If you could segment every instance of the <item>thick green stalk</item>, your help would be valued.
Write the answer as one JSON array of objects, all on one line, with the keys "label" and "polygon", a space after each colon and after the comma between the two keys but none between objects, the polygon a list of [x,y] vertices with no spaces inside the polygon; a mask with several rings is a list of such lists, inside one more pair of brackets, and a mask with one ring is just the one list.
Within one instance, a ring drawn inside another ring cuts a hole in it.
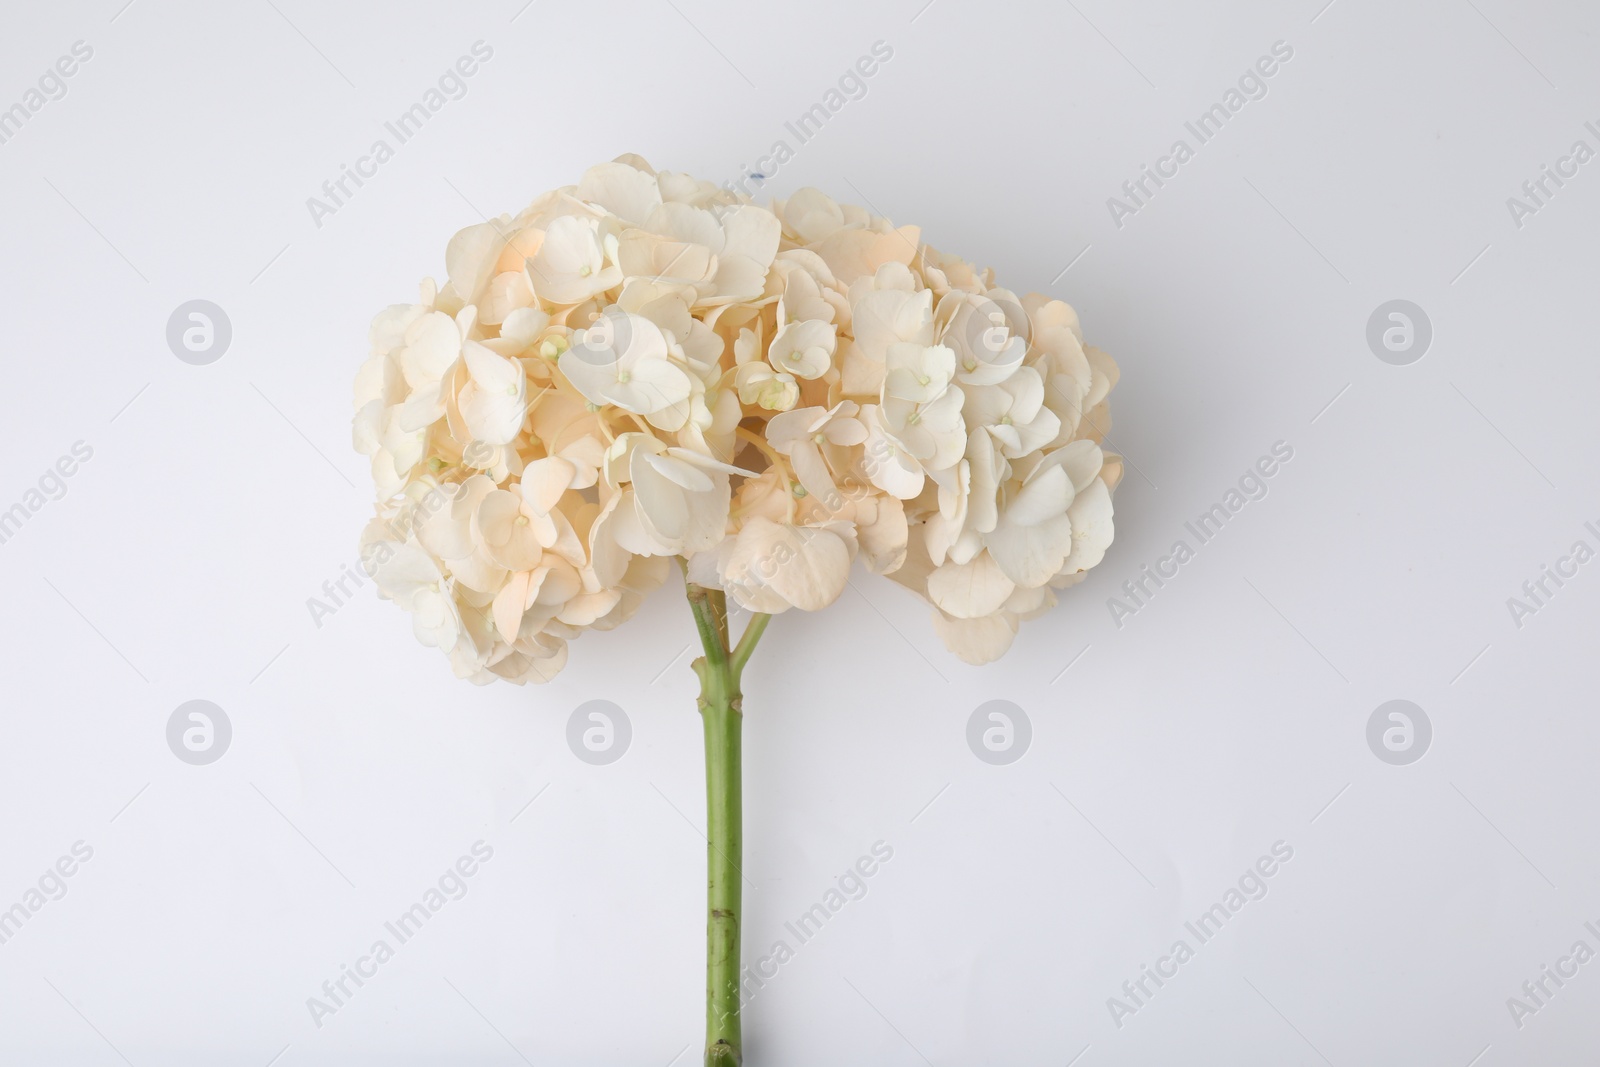
[{"label": "thick green stalk", "polygon": [[742,670],[769,617],[757,614],[737,648],[730,655],[724,593],[689,584],[688,593],[706,655],[693,664],[701,683],[699,707],[703,722],[706,761],[708,866],[707,971],[706,1041],[704,1059],[705,1067],[738,1067],[742,1062],[742,1041],[739,1009],[740,987],[740,926],[742,914],[741,683]]},{"label": "thick green stalk", "polygon": [[737,684],[726,671],[708,673],[700,701],[704,730],[706,760],[708,865],[707,980],[707,1030],[705,1060],[706,1067],[736,1067],[743,1061],[739,1011],[741,894],[742,822],[741,785],[741,708]]}]

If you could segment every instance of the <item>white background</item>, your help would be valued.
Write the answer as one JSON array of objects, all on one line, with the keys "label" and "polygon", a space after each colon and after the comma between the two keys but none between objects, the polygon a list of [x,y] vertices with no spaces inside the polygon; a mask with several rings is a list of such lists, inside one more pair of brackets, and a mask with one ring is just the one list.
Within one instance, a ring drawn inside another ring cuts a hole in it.
[{"label": "white background", "polygon": [[[704,814],[688,613],[674,580],[624,629],[579,640],[567,670],[546,687],[466,686],[369,587],[317,627],[306,604],[349,563],[371,503],[366,468],[349,447],[350,386],[371,316],[441,270],[446,238],[626,150],[720,183],[785,139],[797,150],[767,187],[778,196],[810,184],[922,228],[927,239],[1078,307],[1089,338],[1121,362],[1111,441],[1130,459],[1107,560],[994,666],[970,669],[947,655],[911,597],[863,572],[827,613],[776,619],[747,676],[747,959],[753,960],[879,839],[895,855],[752,1002],[745,1024],[752,1065],[1219,1064],[1568,1065],[1599,1055],[1600,961],[1590,962],[1518,1029],[1506,1001],[1600,922],[1594,686],[1600,563],[1591,563],[1518,628],[1506,603],[1599,521],[1594,313],[1600,162],[1591,163],[1518,228],[1505,202],[1600,120],[1595,3],[1462,0],[1206,3],[732,2],[364,4],[102,0],[9,7],[0,54],[2,108],[81,39],[94,55],[1,151],[6,448],[0,510],[81,439],[94,456],[0,551],[6,597],[0,908],[81,839],[95,854],[0,952],[0,1060],[24,1065],[691,1064],[702,1024]],[[452,902],[319,1029],[305,1003],[480,838],[495,854]],[[1295,455],[1241,513],[1119,630],[1106,603],[1279,440]],[[305,204],[480,38],[494,58],[336,214],[315,225]],[[1270,885],[1120,1028],[1106,1004],[1280,839],[1295,850]],[[1294,58],[1134,216],[1115,225],[1106,203],[1280,39]],[[564,742],[568,714],[588,699],[614,700],[632,719],[633,747],[610,767],[581,764]],[[189,767],[166,747],[168,715],[196,697],[224,707],[235,735],[219,763]],[[167,316],[196,297],[222,305],[235,335],[220,362],[190,367],[167,349]],[[1368,315],[1396,297],[1425,308],[1435,339],[1419,363],[1393,367],[1367,348]],[[990,767],[967,749],[967,718],[992,698],[1025,708],[1034,740],[1020,763]],[[1425,708],[1435,736],[1419,763],[1391,767],[1367,748],[1368,716],[1396,697]],[[807,145],[784,129],[880,39],[894,56]]]}]

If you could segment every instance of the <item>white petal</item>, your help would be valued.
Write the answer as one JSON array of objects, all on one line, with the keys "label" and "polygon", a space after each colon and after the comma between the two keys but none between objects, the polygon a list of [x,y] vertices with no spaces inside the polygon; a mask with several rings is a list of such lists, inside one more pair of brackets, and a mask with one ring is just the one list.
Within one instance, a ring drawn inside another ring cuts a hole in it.
[{"label": "white petal", "polygon": [[630,471],[635,499],[635,509],[644,528],[656,539],[669,546],[680,542],[688,532],[690,511],[684,490],[658,471],[649,462],[649,455],[641,450],[635,452]]},{"label": "white petal", "polygon": [[1113,540],[1113,510],[1110,491],[1102,481],[1095,479],[1075,500],[1067,515],[1072,527],[1072,550],[1061,569],[1070,572],[1086,570],[1099,563]]},{"label": "white petal", "polygon": [[528,571],[513,573],[494,598],[492,612],[497,629],[504,640],[509,643],[516,640],[526,606],[526,598],[531,577]]},{"label": "white petal", "polygon": [[1060,466],[1046,466],[1036,473],[1010,502],[1006,508],[1005,517],[1009,523],[1021,526],[1031,526],[1065,515],[1074,497],[1073,488],[1066,472]]},{"label": "white petal", "polygon": [[990,614],[999,610],[1016,587],[1004,574],[991,556],[985,551],[964,564],[946,562],[931,573],[928,580],[928,595],[935,605],[954,618],[966,619]]},{"label": "white petal", "polygon": [[540,459],[528,464],[523,473],[520,487],[523,498],[539,513],[548,514],[553,510],[563,494],[571,485],[576,469],[572,463],[560,457],[552,456]]},{"label": "white petal", "polygon": [[1017,627],[1014,616],[1002,613],[971,619],[953,619],[936,610],[933,614],[934,628],[949,650],[968,664],[983,665],[998,659],[1008,650],[1014,638]]},{"label": "white petal", "polygon": [[473,304],[488,281],[496,261],[505,245],[505,239],[494,224],[486,222],[467,227],[456,234],[447,245],[446,264],[451,286],[464,303]]},{"label": "white petal", "polygon": [[1060,571],[1072,547],[1072,526],[1067,514],[1034,525],[1022,526],[1002,520],[993,531],[983,536],[986,546],[1003,573],[1020,587],[1033,588],[1044,584]]},{"label": "white petal", "polygon": [[608,162],[591,167],[583,176],[574,193],[579,199],[598,204],[625,221],[635,225],[643,225],[653,210],[662,203],[660,188],[655,176],[620,162]]},{"label": "white petal", "polygon": [[844,502],[819,447],[808,441],[795,446],[790,454],[792,470],[808,494],[830,511],[841,507]]},{"label": "white petal", "polygon": [[714,487],[713,479],[706,472],[683,460],[671,456],[643,453],[644,458],[656,471],[683,488],[692,491],[707,491]]},{"label": "white petal", "polygon": [[441,312],[431,312],[412,325],[407,334],[407,344],[400,354],[400,363],[407,383],[415,389],[437,384],[459,356],[461,347],[461,335],[454,320]]},{"label": "white petal", "polygon": [[830,529],[779,524],[758,516],[751,519],[740,533],[731,553],[728,568],[730,575],[739,574],[743,584],[753,588],[768,587],[788,604],[803,610],[819,610],[835,601],[845,588],[850,564],[850,549],[842,537]]},{"label": "white petal", "polygon": [[409,608],[411,599],[419,590],[430,587],[443,579],[437,562],[420,546],[403,543],[386,559],[377,564],[373,576],[379,592]]}]

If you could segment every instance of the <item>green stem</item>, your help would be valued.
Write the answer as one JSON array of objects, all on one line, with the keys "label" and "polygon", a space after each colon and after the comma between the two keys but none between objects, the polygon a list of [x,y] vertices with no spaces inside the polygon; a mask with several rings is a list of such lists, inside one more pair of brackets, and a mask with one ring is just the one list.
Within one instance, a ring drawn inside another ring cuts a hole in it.
[{"label": "green stem", "polygon": [[703,722],[706,761],[708,866],[707,975],[705,1067],[737,1067],[743,1062],[740,1014],[740,925],[742,913],[742,818],[741,779],[742,672],[770,617],[757,614],[730,656],[724,593],[689,583],[686,588],[706,655],[693,664],[701,682],[699,707]]},{"label": "green stem", "polygon": [[771,618],[770,614],[755,613],[748,624],[737,646],[731,654],[731,668],[736,675],[742,674],[742,670],[753,652]]},{"label": "green stem", "polygon": [[[696,623],[708,666],[719,671],[727,670],[727,633],[725,595],[722,591],[686,582],[686,591]],[[697,665],[697,673],[701,673],[703,686],[706,679]]]}]

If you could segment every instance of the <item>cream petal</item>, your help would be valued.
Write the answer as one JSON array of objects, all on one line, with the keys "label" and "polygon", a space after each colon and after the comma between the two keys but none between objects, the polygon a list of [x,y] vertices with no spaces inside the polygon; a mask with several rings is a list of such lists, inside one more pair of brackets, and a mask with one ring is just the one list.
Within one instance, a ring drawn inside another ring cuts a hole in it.
[{"label": "cream petal", "polygon": [[972,619],[953,619],[936,610],[933,614],[934,629],[950,651],[968,664],[980,666],[997,660],[1009,650],[1017,630],[1015,617],[1007,613],[999,613]]},{"label": "cream petal", "polygon": [[851,447],[865,443],[868,435],[866,429],[858,420],[851,418],[832,419],[821,432],[830,444],[840,447]]},{"label": "cream petal", "polygon": [[630,381],[616,385],[614,392],[630,399],[633,406],[618,402],[622,406],[641,414],[651,414],[688,400],[692,391],[690,379],[681,368],[664,359],[641,360],[628,371]]},{"label": "cream petal", "polygon": [[1046,462],[1057,464],[1065,471],[1075,490],[1081,492],[1089,487],[1099,474],[1105,464],[1105,455],[1096,443],[1086,439],[1071,442],[1051,454]]},{"label": "cream petal", "polygon": [[443,418],[447,412],[440,385],[436,384],[416,391],[397,411],[397,424],[399,429],[408,433],[419,431]]},{"label": "cream petal", "polygon": [[1003,455],[1014,456],[1023,454],[1022,437],[1018,428],[1011,425],[1002,424],[985,428],[986,435],[990,436],[994,442],[1000,446],[999,450]]},{"label": "cream petal", "polygon": [[458,401],[462,418],[474,439],[489,444],[508,444],[520,433],[526,412],[526,378],[520,362],[499,355],[477,342],[467,341],[463,347],[463,356],[470,378]]},{"label": "cream petal", "polygon": [[850,565],[850,548],[836,532],[826,528],[790,526],[755,517],[740,532],[730,557],[729,570],[745,577],[746,583],[768,588],[788,604],[803,610],[819,610],[836,600],[845,587]]},{"label": "cream petal", "polygon": [[777,254],[781,237],[781,226],[777,217],[765,209],[754,205],[743,205],[719,214],[724,237],[719,253],[724,256],[744,257],[758,265],[764,273]]},{"label": "cream petal", "polygon": [[986,432],[972,434],[968,443],[969,484],[968,509],[969,521],[974,531],[986,533],[994,529],[998,521],[998,508],[997,491],[1002,476],[1003,460],[995,454],[992,441]]},{"label": "cream petal", "polygon": [[704,246],[714,254],[722,250],[724,243],[723,231],[716,215],[705,209],[684,203],[664,203],[653,211],[645,223],[645,230],[680,241]]},{"label": "cream petal", "polygon": [[516,684],[532,683],[541,684],[552,680],[566,664],[568,657],[568,648],[564,641],[551,654],[541,657],[522,654],[505,658],[489,669],[497,675]]},{"label": "cream petal", "polygon": [[749,299],[759,296],[762,292],[767,274],[767,268],[757,261],[741,256],[717,256],[713,284],[720,300]]},{"label": "cream petal", "polygon": [[[868,568],[877,574],[891,574],[902,566],[907,556],[909,529],[903,502],[892,496],[881,496],[862,503],[858,509],[856,528],[863,560]],[[871,511],[871,521],[865,521],[859,511]]]},{"label": "cream petal", "polygon": [[492,594],[506,580],[508,569],[493,562],[481,551],[475,550],[464,558],[449,560],[450,577],[460,586],[479,593]]},{"label": "cream petal", "polygon": [[1048,466],[1040,469],[1011,500],[1005,510],[1006,522],[1020,526],[1033,526],[1065,515],[1074,497],[1073,487],[1065,471],[1059,466]]},{"label": "cream petal", "polygon": [[984,551],[963,564],[947,562],[935,569],[928,577],[928,595],[935,605],[953,618],[968,619],[991,614],[999,610],[1015,589],[1015,585],[1002,571],[992,556]]},{"label": "cream petal", "polygon": [[553,607],[561,605],[584,591],[582,580],[575,568],[560,559],[548,558],[535,574],[541,576],[537,590],[530,587],[531,601],[530,606]]},{"label": "cream petal", "polygon": [[1072,524],[1067,514],[1036,524],[1024,526],[1012,523],[1003,518],[994,530],[984,536],[984,543],[1002,572],[1018,586],[1032,588],[1043,584],[1060,571],[1072,548]]},{"label": "cream petal", "polygon": [[530,348],[550,325],[550,316],[545,312],[535,307],[519,307],[507,315],[501,325],[500,334],[502,338],[513,340],[522,348]]},{"label": "cream petal", "polygon": [[1110,491],[1102,481],[1095,479],[1074,501],[1068,512],[1072,533],[1072,550],[1059,569],[1071,572],[1083,571],[1095,566],[1102,560],[1114,537],[1113,510]]},{"label": "cream petal", "polygon": [[630,224],[641,225],[662,202],[660,187],[655,176],[621,162],[611,162],[597,165],[585,172],[574,193],[579,199],[596,204]]},{"label": "cream petal", "polygon": [[526,600],[531,576],[529,572],[523,571],[512,574],[494,598],[492,612],[496,627],[503,639],[509,643],[516,640],[526,606]]},{"label": "cream petal", "polygon": [[807,441],[795,447],[790,453],[791,465],[796,477],[809,495],[830,509],[837,509],[843,502],[835,482],[820,449],[813,443]]},{"label": "cream petal", "polygon": [[852,305],[852,324],[856,343],[865,358],[880,364],[884,363],[888,347],[893,342],[901,341],[927,345],[933,342],[932,294],[927,291],[913,293],[896,290],[870,292]]},{"label": "cream petal", "polygon": [[410,607],[414,634],[420,643],[448,652],[457,646],[462,634],[462,621],[458,610],[451,596],[443,589],[420,591],[414,598]]},{"label": "cream petal", "polygon": [[420,591],[435,585],[442,580],[443,575],[436,561],[418,545],[405,543],[398,546],[391,555],[377,564],[373,576],[377,589],[383,596],[396,601],[409,608],[412,598]]},{"label": "cream petal", "polygon": [[882,265],[890,263],[909,264],[915,256],[920,234],[919,228],[907,226],[887,233],[845,229],[837,231],[815,244],[813,248],[839,280],[846,285],[863,276],[870,276]]},{"label": "cream petal", "polygon": [[868,405],[862,408],[861,421],[868,433],[863,448],[862,465],[869,482],[885,492],[902,500],[911,500],[921,493],[925,482],[925,474],[921,463],[883,426],[881,410],[877,405]]},{"label": "cream petal", "polygon": [[686,490],[695,491],[708,491],[714,487],[714,481],[705,471],[680,458],[664,455],[641,453],[646,462],[663,476]]},{"label": "cream petal", "polygon": [[460,354],[461,334],[454,320],[441,312],[431,312],[414,323],[407,333],[407,344],[400,354],[400,363],[407,383],[415,390],[437,384],[454,364]]},{"label": "cream petal", "polygon": [[892,373],[900,370],[902,378],[909,378],[918,395],[897,394],[921,401],[931,400],[942,393],[954,375],[955,352],[944,344],[924,345],[913,342],[899,342],[891,345],[886,355],[886,365]]},{"label": "cream petal", "polygon": [[1119,379],[1120,373],[1116,364],[1111,357],[1099,349],[1092,346],[1086,346],[1084,352],[1092,370],[1093,377],[1088,395],[1083,406],[1091,411],[1104,401]]},{"label": "cream petal", "polygon": [[495,490],[484,497],[478,508],[475,519],[475,527],[486,554],[493,562],[510,570],[531,570],[539,564],[543,552],[532,525],[522,510],[522,503],[517,495],[506,490]]},{"label": "cream petal", "polygon": [[451,287],[465,304],[475,304],[488,281],[506,241],[495,224],[486,222],[465,227],[451,239],[446,249],[446,265]]},{"label": "cream petal", "polygon": [[569,563],[574,567],[581,567],[587,563],[587,555],[583,543],[571,521],[563,511],[557,510],[551,513],[548,520],[551,528],[549,536],[541,538],[541,546],[547,550],[546,558],[553,555]]},{"label": "cream petal", "polygon": [[705,246],[691,242],[677,241],[641,230],[629,230],[620,237],[617,257],[621,272],[629,278],[644,278],[690,285],[701,283],[712,275],[716,264],[715,256]]},{"label": "cream petal", "polygon": [[968,425],[973,427],[998,425],[1011,411],[1014,397],[1000,386],[968,386],[963,390],[966,397],[963,407],[963,413]]},{"label": "cream petal", "polygon": [[683,489],[658,471],[649,461],[651,457],[643,451],[635,451],[630,470],[636,512],[644,529],[659,542],[670,546],[680,542],[688,533],[690,521],[690,508]]},{"label": "cream petal", "polygon": [[575,466],[563,457],[550,456],[528,463],[521,478],[520,487],[523,500],[540,514],[548,514],[554,510],[563,493],[570,487],[576,471]]},{"label": "cream petal", "polygon": [[590,625],[608,613],[620,602],[622,595],[621,590],[609,589],[594,593],[581,594],[568,601],[557,616],[560,621],[569,625],[582,627]]},{"label": "cream petal", "polygon": [[1000,387],[1013,397],[1008,413],[1015,422],[1026,423],[1033,421],[1042,407],[1045,394],[1043,377],[1032,367],[1019,367]]},{"label": "cream petal", "polygon": [[1100,479],[1104,481],[1108,489],[1113,493],[1120,484],[1124,473],[1124,462],[1123,457],[1114,453],[1104,453],[1104,464],[1099,475]]},{"label": "cream petal", "polygon": [[381,400],[374,399],[359,407],[352,425],[352,443],[356,451],[369,457],[373,455],[381,448],[383,416],[387,410]]},{"label": "cream petal", "polygon": [[844,225],[844,213],[840,206],[833,198],[812,187],[806,187],[799,190],[781,205],[784,222],[795,235],[808,244],[822,240]]},{"label": "cream petal", "polygon": [[829,370],[837,343],[834,324],[818,320],[804,320],[786,323],[775,335],[768,352],[768,359],[773,367],[803,379],[819,378]]},{"label": "cream petal", "polygon": [[590,529],[588,539],[590,561],[588,566],[594,582],[600,587],[614,587],[623,577],[632,555],[618,543],[614,529],[619,506],[625,498],[620,494],[612,497],[603,508]]},{"label": "cream petal", "polygon": [[551,222],[542,245],[529,264],[534,289],[543,299],[560,306],[577,304],[622,282],[622,273],[616,266],[607,266],[596,220],[563,215]]},{"label": "cream petal", "polygon": [[1050,444],[1060,436],[1061,424],[1057,415],[1047,408],[1042,408],[1031,421],[1015,426],[1018,443],[1014,452],[1008,454],[1015,458],[1034,453]]},{"label": "cream petal", "polygon": [[691,449],[674,446],[666,448],[666,454],[707,471],[719,471],[726,474],[755,477],[757,473],[721,461]]},{"label": "cream petal", "polygon": [[765,437],[779,452],[786,452],[795,443],[808,439],[815,433],[819,423],[827,419],[827,409],[816,406],[797,408],[774,415],[765,424]]},{"label": "cream petal", "polygon": [[488,325],[498,325],[503,323],[507,317],[519,310],[531,308],[535,301],[535,294],[526,272],[519,270],[495,275],[489,283],[480,307],[480,320]]}]

